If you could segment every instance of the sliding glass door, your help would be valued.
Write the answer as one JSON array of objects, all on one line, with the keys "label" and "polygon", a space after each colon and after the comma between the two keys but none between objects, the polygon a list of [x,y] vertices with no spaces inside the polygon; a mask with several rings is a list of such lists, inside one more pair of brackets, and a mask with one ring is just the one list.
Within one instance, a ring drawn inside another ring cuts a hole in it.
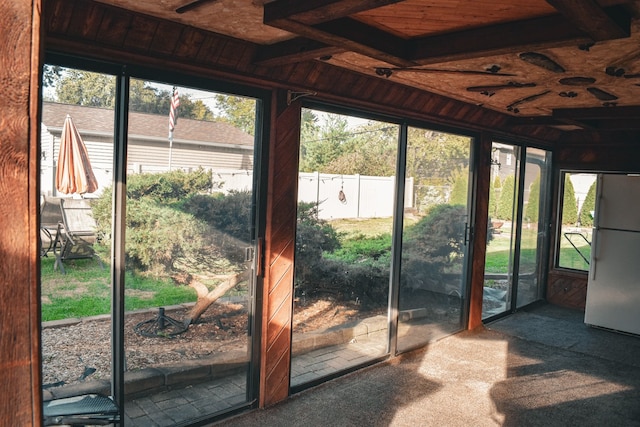
[{"label": "sliding glass door", "polygon": [[491,222],[487,244],[483,306],[483,319],[487,319],[507,313],[541,299],[543,290],[545,265],[548,251],[548,215],[550,196],[551,153],[545,150],[494,142],[492,146],[492,184],[490,190],[489,217]]},{"label": "sliding glass door", "polygon": [[[215,416],[247,405],[255,398],[253,359],[256,236],[260,228],[258,224],[258,186],[262,99],[169,82],[132,78],[123,73],[110,74],[53,66],[44,67],[48,82],[43,101],[41,179],[41,256],[43,369],[44,399],[90,393],[111,396],[120,407],[121,415],[127,426],[178,425],[204,422]],[[105,64],[89,64],[99,70]]]},{"label": "sliding glass door", "polygon": [[298,214],[295,261],[295,289],[291,383],[294,388],[359,366],[386,355],[388,351],[388,310],[396,165],[399,125],[378,121],[363,121],[344,115],[303,108],[298,198]]},{"label": "sliding glass door", "polygon": [[470,160],[471,138],[454,134],[410,127],[408,131],[406,172],[407,180],[411,186],[405,193],[413,196],[404,210],[399,291],[397,348],[399,352],[420,346],[461,329],[466,307],[467,271],[467,260],[470,224],[469,205]]},{"label": "sliding glass door", "polygon": [[291,385],[295,391],[395,353],[405,352],[462,329],[467,310],[467,259],[470,235],[469,190],[472,139],[467,136],[375,120],[366,120],[320,110],[302,109],[302,122],[295,267],[295,290]]},{"label": "sliding glass door", "polygon": [[[97,227],[93,211],[100,198],[109,197],[110,179],[113,162],[113,134],[115,95],[115,76],[103,73],[45,65],[45,74],[48,78],[42,103],[40,200],[42,353],[43,395],[46,400],[51,397],[68,395],[69,391],[90,383],[109,391],[112,374],[110,345],[112,326],[111,308],[113,295],[109,272],[110,243]],[[78,157],[87,152],[88,156]]]},{"label": "sliding glass door", "polygon": [[[255,132],[258,100],[184,86],[173,83],[130,79],[129,97],[126,175],[126,276],[124,338],[127,378],[125,385],[126,407],[133,425],[171,420],[175,424],[197,421],[248,402],[250,394],[251,344],[250,334],[253,309],[255,222],[254,172],[256,144]],[[213,111],[229,111],[232,106],[243,112],[217,118]],[[165,409],[154,414],[149,408],[157,407]],[[156,105],[148,106],[148,98],[157,100]],[[149,381],[156,385],[148,389]]]}]

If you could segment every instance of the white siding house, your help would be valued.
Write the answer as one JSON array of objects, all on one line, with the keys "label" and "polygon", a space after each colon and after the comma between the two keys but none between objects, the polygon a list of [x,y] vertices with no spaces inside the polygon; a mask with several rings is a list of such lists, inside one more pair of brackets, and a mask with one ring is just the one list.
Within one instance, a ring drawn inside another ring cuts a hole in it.
[{"label": "white siding house", "polygon": [[[202,121],[182,118],[178,120],[174,131],[172,147],[170,151],[168,136],[168,116],[142,113],[130,112],[127,159],[128,173],[157,172],[180,169],[187,170],[201,167],[215,171],[244,170],[253,170],[254,137],[227,123]],[[99,195],[104,188],[111,185],[113,165],[113,142],[114,110],[110,109],[44,102],[42,112],[41,146],[41,193],[47,195],[55,195],[55,169],[60,143],[60,137],[65,117],[69,114],[80,133],[87,148],[94,173],[99,184],[99,190],[93,195]],[[168,162],[171,156],[171,168]]]}]

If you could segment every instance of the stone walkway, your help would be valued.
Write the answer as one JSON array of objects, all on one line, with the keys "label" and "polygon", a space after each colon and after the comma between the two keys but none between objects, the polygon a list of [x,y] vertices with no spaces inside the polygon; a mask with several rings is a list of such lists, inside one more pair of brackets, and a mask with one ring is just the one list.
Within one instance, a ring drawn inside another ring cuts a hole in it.
[{"label": "stone walkway", "polygon": [[[125,406],[124,422],[126,427],[169,427],[208,418],[214,414],[243,404],[246,400],[246,377],[243,373],[230,376],[205,383],[201,383],[128,400]],[[296,356],[292,360],[292,371],[291,386],[297,386],[360,365],[385,354],[387,340],[386,329],[378,332],[353,338],[349,343],[325,347]]]}]

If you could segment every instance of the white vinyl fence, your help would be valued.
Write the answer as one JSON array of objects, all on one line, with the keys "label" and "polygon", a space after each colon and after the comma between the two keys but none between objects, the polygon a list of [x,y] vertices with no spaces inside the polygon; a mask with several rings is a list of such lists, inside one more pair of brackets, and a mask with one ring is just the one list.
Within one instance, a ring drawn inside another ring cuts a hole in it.
[{"label": "white vinyl fence", "polygon": [[[310,202],[319,204],[319,217],[323,219],[393,217],[393,203],[395,191],[395,177],[382,177],[355,175],[322,174],[317,172],[299,174],[298,202]],[[245,191],[251,188],[253,178],[251,171],[239,170],[213,170],[213,182],[220,185],[219,191],[227,192],[232,190]],[[407,178],[405,186],[405,208],[413,208],[414,192],[414,185],[413,178]]]},{"label": "white vinyl fence", "polygon": [[[298,201],[319,203],[319,217],[323,219],[393,217],[395,186],[395,177],[381,177],[357,175],[345,175],[315,173],[299,173]],[[413,198],[413,178],[408,178],[405,185],[405,208],[412,208]]]}]

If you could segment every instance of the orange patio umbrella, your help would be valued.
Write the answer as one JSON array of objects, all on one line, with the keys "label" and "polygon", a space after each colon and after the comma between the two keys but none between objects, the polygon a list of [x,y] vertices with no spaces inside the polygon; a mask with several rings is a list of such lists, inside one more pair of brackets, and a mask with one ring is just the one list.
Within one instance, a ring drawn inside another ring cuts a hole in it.
[{"label": "orange patio umbrella", "polygon": [[90,161],[86,147],[79,133],[70,116],[67,114],[63,127],[57,165],[56,178],[56,189],[65,194],[82,194],[95,192],[98,188],[98,184],[92,169]]}]

